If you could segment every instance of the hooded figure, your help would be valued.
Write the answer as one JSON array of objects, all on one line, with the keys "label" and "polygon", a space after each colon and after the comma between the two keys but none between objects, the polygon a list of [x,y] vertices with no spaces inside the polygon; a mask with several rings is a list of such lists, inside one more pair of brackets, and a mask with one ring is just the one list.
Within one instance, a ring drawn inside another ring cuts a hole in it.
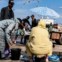
[{"label": "hooded figure", "polygon": [[32,29],[30,34],[29,41],[27,43],[27,47],[29,52],[33,54],[37,57],[42,57],[47,55],[48,56],[52,55],[52,43],[49,38],[49,34],[46,28],[46,25],[44,21],[42,20],[40,20],[37,26],[33,28]]},{"label": "hooded figure", "polygon": [[[1,54],[3,54],[5,49],[5,42],[6,42],[11,45],[12,45],[12,41],[10,35],[13,30],[15,30],[15,28],[19,22],[18,23],[15,19],[15,21],[13,20],[7,19],[3,21],[0,21],[0,50]],[[6,40],[5,41],[5,39],[6,39]]]}]

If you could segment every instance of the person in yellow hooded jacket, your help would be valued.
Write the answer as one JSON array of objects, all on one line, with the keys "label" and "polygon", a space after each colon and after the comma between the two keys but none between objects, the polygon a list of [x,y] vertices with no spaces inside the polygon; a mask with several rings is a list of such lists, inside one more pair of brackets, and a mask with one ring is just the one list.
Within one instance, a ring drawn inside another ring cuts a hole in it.
[{"label": "person in yellow hooded jacket", "polygon": [[46,58],[47,56],[51,56],[52,54],[52,43],[49,38],[49,34],[47,28],[46,30],[46,25],[44,21],[45,20],[41,20],[39,21],[37,26],[32,28],[29,39],[27,43],[27,51],[30,51],[28,52],[34,55],[35,55],[35,62],[46,62]]}]

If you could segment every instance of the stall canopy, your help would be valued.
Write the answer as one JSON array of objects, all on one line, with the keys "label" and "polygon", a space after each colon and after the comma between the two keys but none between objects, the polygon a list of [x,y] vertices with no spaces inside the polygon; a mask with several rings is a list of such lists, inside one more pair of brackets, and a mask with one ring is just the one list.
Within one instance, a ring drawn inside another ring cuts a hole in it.
[{"label": "stall canopy", "polygon": [[60,16],[56,11],[47,7],[35,7],[37,8],[33,8],[29,10],[37,14],[38,14],[43,17],[46,16],[46,17],[59,18]]},{"label": "stall canopy", "polygon": [[43,19],[41,20],[45,21],[46,24],[50,24],[50,23],[54,24],[54,20],[52,19]]}]

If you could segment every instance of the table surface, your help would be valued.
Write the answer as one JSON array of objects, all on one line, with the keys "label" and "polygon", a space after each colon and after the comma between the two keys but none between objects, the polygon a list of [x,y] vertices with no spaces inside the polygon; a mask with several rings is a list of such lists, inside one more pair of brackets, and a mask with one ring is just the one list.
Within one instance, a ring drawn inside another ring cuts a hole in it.
[{"label": "table surface", "polygon": [[17,48],[21,49],[21,51],[26,51],[26,47],[25,46],[20,44],[21,45],[17,45],[15,44],[11,46],[10,45],[10,49]]},{"label": "table surface", "polygon": [[[20,44],[21,45],[16,45],[10,46],[11,50],[13,48],[18,48],[22,50],[22,51],[26,51],[26,47],[25,46]],[[53,47],[53,52],[61,52],[62,54],[62,45],[55,45],[54,49]]]},{"label": "table surface", "polygon": [[58,52],[62,53],[62,45],[55,45],[54,49],[53,47],[53,52]]},{"label": "table surface", "polygon": [[13,60],[15,61],[11,60],[0,60],[0,62],[23,62],[25,61],[17,60]]},{"label": "table surface", "polygon": [[[58,52],[62,53],[62,45],[55,45],[54,49],[53,47],[53,52],[57,52],[60,53]],[[26,47],[23,45],[14,45],[10,47],[13,48],[19,48],[23,50],[26,50]],[[0,62],[23,62],[25,61],[18,60],[12,61],[14,60],[0,60]]]},{"label": "table surface", "polygon": [[62,31],[52,31],[49,33],[62,33]]}]

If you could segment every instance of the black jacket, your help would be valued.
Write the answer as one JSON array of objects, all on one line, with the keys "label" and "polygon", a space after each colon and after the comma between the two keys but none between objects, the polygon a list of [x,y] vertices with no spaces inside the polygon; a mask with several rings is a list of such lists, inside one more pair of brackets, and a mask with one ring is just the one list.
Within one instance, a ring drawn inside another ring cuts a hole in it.
[{"label": "black jacket", "polygon": [[1,20],[14,18],[14,13],[12,9],[10,10],[8,10],[8,7],[5,7],[1,9]]},{"label": "black jacket", "polygon": [[26,19],[23,19],[23,22],[24,26],[26,22],[27,23],[30,25],[30,21],[29,23],[28,19],[24,18]]},{"label": "black jacket", "polygon": [[32,22],[32,27],[33,27],[37,26],[37,22],[35,18]]}]

